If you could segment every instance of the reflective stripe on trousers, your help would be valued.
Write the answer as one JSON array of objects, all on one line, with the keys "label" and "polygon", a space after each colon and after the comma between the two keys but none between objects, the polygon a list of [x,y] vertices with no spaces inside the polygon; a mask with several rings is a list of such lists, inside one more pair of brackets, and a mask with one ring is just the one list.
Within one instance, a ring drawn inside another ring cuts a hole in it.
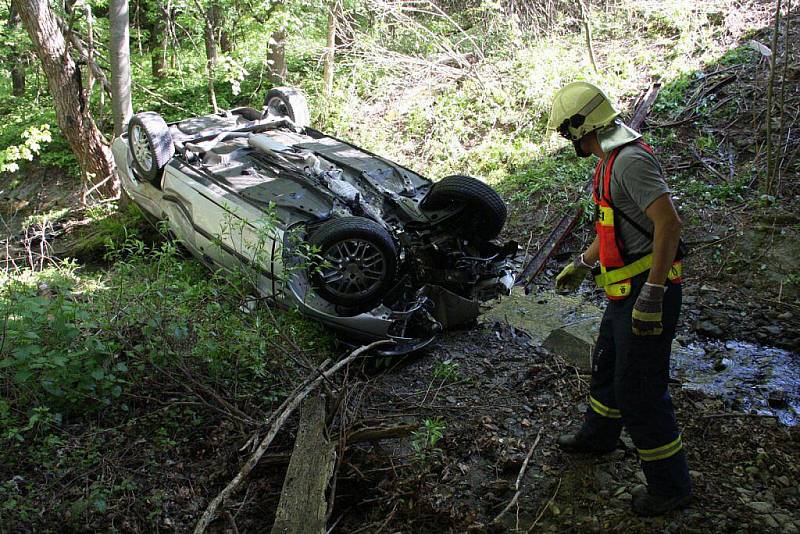
[{"label": "reflective stripe on trousers", "polygon": [[679,284],[668,284],[663,305],[664,332],[658,336],[634,336],[631,329],[631,312],[637,296],[648,275],[644,273],[632,279],[632,295],[625,300],[609,301],[602,320],[598,340],[592,357],[592,376],[589,403],[583,430],[594,441],[598,448],[614,448],[624,424],[638,450],[649,485],[654,492],[669,495],[684,494],[689,488],[688,468],[682,451],[683,441],[677,426],[668,387],[670,353],[681,304],[681,288]]}]

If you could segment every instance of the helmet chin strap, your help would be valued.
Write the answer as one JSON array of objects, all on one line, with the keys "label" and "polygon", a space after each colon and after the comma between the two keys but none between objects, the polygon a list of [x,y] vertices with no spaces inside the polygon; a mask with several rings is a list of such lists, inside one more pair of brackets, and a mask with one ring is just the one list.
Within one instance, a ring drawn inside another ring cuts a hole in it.
[{"label": "helmet chin strap", "polygon": [[581,158],[589,157],[592,153],[586,151],[582,148],[580,140],[576,140],[572,142],[577,156]]}]

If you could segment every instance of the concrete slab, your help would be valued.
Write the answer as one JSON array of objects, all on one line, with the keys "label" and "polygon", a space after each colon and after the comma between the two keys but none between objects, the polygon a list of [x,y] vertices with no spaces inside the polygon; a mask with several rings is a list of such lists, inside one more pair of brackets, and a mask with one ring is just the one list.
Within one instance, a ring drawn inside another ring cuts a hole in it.
[{"label": "concrete slab", "polygon": [[504,298],[495,306],[482,315],[482,322],[502,321],[528,333],[535,342],[564,357],[581,369],[588,371],[590,367],[590,353],[598,333],[602,310],[578,295],[559,295],[551,291],[528,295],[520,288],[515,288],[510,295]]}]

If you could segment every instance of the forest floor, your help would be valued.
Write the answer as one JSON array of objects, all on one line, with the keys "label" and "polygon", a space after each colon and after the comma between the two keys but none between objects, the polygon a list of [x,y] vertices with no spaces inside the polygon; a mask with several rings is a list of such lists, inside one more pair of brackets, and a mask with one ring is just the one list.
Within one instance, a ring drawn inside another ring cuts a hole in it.
[{"label": "forest floor", "polygon": [[[356,383],[359,416],[372,423],[417,423],[422,428],[409,437],[347,447],[339,470],[331,522],[339,532],[456,532],[549,531],[702,532],[712,523],[719,531],[765,531],[800,532],[800,428],[785,426],[767,412],[749,413],[727,399],[684,388],[677,380],[671,389],[690,462],[695,494],[691,508],[656,519],[638,519],[628,510],[633,490],[644,482],[631,439],[624,437],[626,448],[600,458],[564,455],[554,444],[559,434],[578,427],[586,404],[589,376],[558,354],[550,353],[526,333],[502,321],[487,319],[470,330],[449,333],[426,352],[386,370],[367,372]],[[102,469],[124,482],[133,473],[146,500],[114,511],[113,528],[134,533],[155,520],[163,530],[188,531],[216,489],[237,471],[241,456],[234,436],[236,425],[223,419],[201,429],[192,428],[192,414],[177,409],[168,435],[146,416],[100,432],[96,445],[103,455]],[[743,284],[714,259],[714,248],[707,245],[690,258],[683,323],[678,338],[682,345],[739,340],[765,347],[798,348],[798,296],[792,290],[761,283]],[[689,240],[704,238],[712,220],[733,232],[768,217],[766,236],[797,247],[797,221],[788,199],[772,209],[776,216],[748,216],[744,205],[732,223],[730,206],[682,208],[682,215],[692,221],[695,209],[703,209],[703,226],[689,225]],[[280,493],[285,467],[266,464],[255,471],[239,510],[231,515],[240,532],[261,532],[269,524]],[[577,251],[586,237],[578,234],[567,244],[539,280],[531,299],[548,299],[559,263]],[[534,226],[513,207],[508,236],[526,242],[525,230]],[[514,495],[522,463],[532,448],[516,505],[494,521]],[[22,465],[6,483],[22,485],[47,474],[33,474]],[[85,491],[67,484],[50,498],[67,501]],[[30,200],[52,210],[56,201],[41,187]],[[747,244],[725,237],[722,229],[709,243]],[[274,452],[291,450],[290,433],[274,446]],[[756,256],[748,262],[739,260],[746,272],[758,272]],[[581,298],[595,304],[603,301],[596,292],[584,291]],[[700,355],[712,368],[719,355],[709,350]],[[81,452],[83,435],[74,443],[74,453]],[[143,515],[149,505],[159,514]],[[797,355],[790,355],[794,366],[800,365]],[[765,254],[784,253],[774,247]]]},{"label": "forest floor", "polygon": [[[382,370],[371,368],[351,377],[353,412],[368,422],[419,424],[420,429],[408,437],[347,446],[341,453],[330,524],[334,532],[467,532],[539,531],[706,532],[711,525],[717,532],[800,532],[800,429],[773,415],[772,407],[790,415],[800,398],[800,382],[789,382],[782,396],[761,390],[774,365],[770,350],[783,348],[782,361],[796,371],[800,366],[800,270],[800,200],[794,155],[789,153],[780,197],[769,199],[756,194],[756,163],[761,155],[753,122],[763,108],[764,84],[752,62],[714,65],[682,83],[684,114],[655,110],[648,133],[667,172],[682,177],[673,186],[693,252],[688,260],[679,345],[694,348],[702,376],[713,378],[731,368],[729,353],[745,342],[752,350],[753,390],[767,405],[754,410],[729,394],[709,394],[676,380],[671,389],[688,456],[695,492],[691,507],[656,519],[640,519],[630,513],[631,494],[643,481],[632,441],[624,436],[626,448],[600,458],[564,455],[555,445],[558,434],[577,428],[586,407],[589,376],[560,354],[549,352],[527,333],[502,320],[484,318],[473,329],[449,333],[423,353]],[[11,445],[1,463],[0,532],[65,531],[190,531],[210,499],[237,473],[246,455],[241,449],[252,433],[244,423],[211,406],[207,392],[183,392],[174,377],[161,377],[124,396],[127,412],[113,411],[113,422],[98,414],[66,420],[52,435],[29,428],[28,442]],[[60,212],[76,204],[80,193],[65,186],[66,179],[41,168],[23,184],[1,183],[6,235],[18,236],[28,228],[44,228],[28,215]],[[229,516],[215,525],[216,531],[262,532],[270,529],[285,473],[285,464],[264,461],[251,475],[245,491],[228,508]],[[53,250],[87,244],[78,257],[89,270],[113,269],[103,258],[102,235],[126,236],[125,226],[102,209],[55,216],[46,229]],[[513,185],[504,189],[512,213],[504,236],[535,249],[561,212],[530,204]],[[557,270],[586,244],[592,232],[586,224],[567,241],[538,280],[530,299],[548,300]],[[274,456],[290,452],[294,433],[283,431],[269,452]],[[525,458],[530,454],[516,505],[494,520],[513,498]],[[601,296],[587,288],[579,298],[600,305]],[[719,139],[695,155],[692,151],[707,137]],[[714,90],[709,102],[707,90],[733,74],[736,79]],[[798,133],[789,129],[787,147],[798,147]],[[800,77],[795,58],[788,77],[796,82]],[[696,114],[696,120],[658,127]],[[229,383],[219,381],[216,390],[226,394]],[[246,412],[264,416],[246,400]],[[715,105],[733,98],[733,109]],[[751,36],[765,42],[764,31]],[[797,104],[796,88],[789,96]]]}]

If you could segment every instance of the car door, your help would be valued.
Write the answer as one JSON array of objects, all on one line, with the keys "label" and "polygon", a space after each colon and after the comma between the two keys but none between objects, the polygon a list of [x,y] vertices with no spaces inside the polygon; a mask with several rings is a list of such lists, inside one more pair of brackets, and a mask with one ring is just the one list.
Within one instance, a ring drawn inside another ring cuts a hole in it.
[{"label": "car door", "polygon": [[248,267],[268,276],[280,276],[281,263],[274,256],[279,256],[280,232],[266,221],[264,212],[210,180],[203,180],[183,173],[179,168],[168,167],[164,175],[163,186],[165,205],[173,205],[169,212],[170,226],[178,237],[186,243],[193,253],[207,263],[234,270]]}]

